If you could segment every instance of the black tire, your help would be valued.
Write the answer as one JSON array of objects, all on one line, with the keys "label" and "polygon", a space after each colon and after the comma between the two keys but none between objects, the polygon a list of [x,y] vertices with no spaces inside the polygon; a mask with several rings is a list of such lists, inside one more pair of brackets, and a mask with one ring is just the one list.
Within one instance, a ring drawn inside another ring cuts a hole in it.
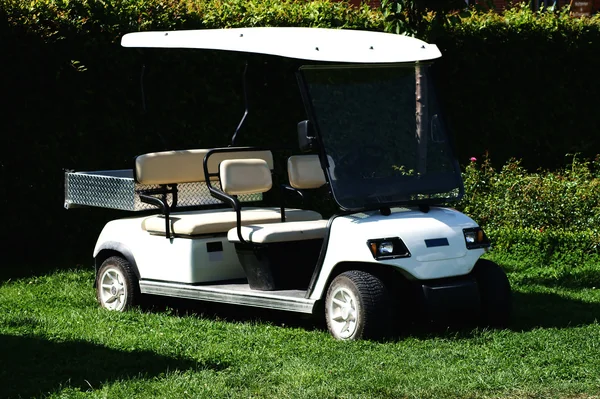
[{"label": "black tire", "polygon": [[140,295],[141,297],[138,280],[129,262],[124,258],[117,256],[112,256],[104,261],[98,271],[96,277],[96,297],[101,306],[108,309],[118,311],[124,311],[139,303]]},{"label": "black tire", "polygon": [[325,316],[328,329],[334,338],[342,340],[351,340],[381,338],[386,334],[390,311],[390,305],[386,287],[379,278],[367,272],[356,270],[351,270],[338,275],[329,286],[325,301]]},{"label": "black tire", "polygon": [[508,325],[512,310],[512,297],[510,283],[504,271],[495,263],[491,261],[479,258],[473,270],[473,274],[477,282],[480,294],[481,310],[480,321],[485,326],[496,328],[502,328]]}]

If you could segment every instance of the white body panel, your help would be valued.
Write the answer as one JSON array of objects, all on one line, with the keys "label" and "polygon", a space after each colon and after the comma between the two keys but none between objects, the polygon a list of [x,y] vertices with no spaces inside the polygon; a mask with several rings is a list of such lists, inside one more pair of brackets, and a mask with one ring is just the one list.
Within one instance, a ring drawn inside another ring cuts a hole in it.
[{"label": "white body panel", "polygon": [[[486,251],[482,249],[467,250],[463,230],[465,228],[477,227],[476,223],[465,215],[452,209],[432,207],[428,214],[417,210],[393,209],[391,215],[383,216],[377,211],[338,217],[332,222],[326,256],[315,287],[311,295],[312,300],[323,298],[329,276],[335,266],[341,262],[381,263],[401,269],[408,278],[423,280],[465,275],[470,272],[478,258]],[[375,260],[368,247],[366,240],[397,237],[403,240],[411,254],[410,257],[385,260]],[[425,240],[446,238],[449,245],[430,247],[426,247]]]},{"label": "white body panel", "polygon": [[[478,226],[475,222],[465,215],[452,209],[432,207],[428,213],[401,208],[393,209],[391,215],[385,217],[376,211],[336,217],[331,226],[326,255],[310,299],[317,300],[323,297],[329,277],[335,266],[342,262],[380,263],[398,268],[410,279],[426,280],[465,275],[469,273],[485,249],[466,250],[463,229]],[[104,247],[117,243],[128,249],[134,257],[142,280],[152,280],[188,284],[243,279],[245,275],[232,243],[224,236],[167,239],[162,235],[153,235],[141,229],[143,217],[116,220],[107,223],[99,238],[94,251],[94,257]],[[400,237],[410,251],[411,257],[375,261],[367,245],[367,240]],[[425,240],[446,238],[449,245],[426,247]],[[208,252],[206,243],[221,243],[223,251]]]},{"label": "white body panel", "polygon": [[[180,238],[168,239],[163,235],[154,235],[142,230],[141,223],[145,217],[136,217],[111,221],[105,226],[98,239],[94,252],[94,258],[102,247],[110,243],[120,243],[132,253],[140,273],[140,279],[146,279],[185,283],[207,282],[245,278],[245,274],[239,261],[233,244],[229,243],[225,236],[219,236],[196,238]],[[207,243],[217,243],[222,242],[223,251],[207,252]]]},{"label": "white body panel", "polygon": [[363,63],[396,63],[432,60],[442,56],[437,46],[411,37],[387,33],[370,31],[291,27],[261,27],[255,28],[216,29],[171,31],[139,32],[130,33],[123,36],[121,43],[123,47],[146,48],[187,48],[220,50],[266,54],[292,58],[317,61]]}]

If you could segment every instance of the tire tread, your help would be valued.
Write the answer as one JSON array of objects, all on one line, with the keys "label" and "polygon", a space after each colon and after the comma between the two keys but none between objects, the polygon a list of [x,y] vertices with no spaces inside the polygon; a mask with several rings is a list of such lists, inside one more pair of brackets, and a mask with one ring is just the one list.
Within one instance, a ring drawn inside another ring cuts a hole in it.
[{"label": "tire tread", "polygon": [[99,291],[100,283],[99,279],[102,274],[104,269],[111,265],[111,264],[121,269],[126,279],[127,293],[126,303],[123,309],[123,311],[127,310],[140,303],[140,299],[141,295],[138,280],[133,269],[128,261],[120,256],[111,256],[104,261],[98,270],[96,277],[96,284],[97,288],[96,293],[96,297],[99,303],[101,302]]},{"label": "tire tread", "polygon": [[480,259],[475,266],[473,273],[480,289],[480,297],[482,309],[481,314],[481,321],[483,325],[495,328],[502,328],[508,325],[512,309],[512,293],[510,283],[505,273],[500,266],[493,262],[485,259]]},{"label": "tire tread", "polygon": [[[368,339],[376,339],[380,338],[386,334],[387,330],[386,326],[388,318],[386,317],[390,311],[387,288],[380,278],[370,273],[360,270],[349,270],[338,275],[334,281],[338,279],[345,279],[355,286],[358,292],[363,308],[363,314],[362,331],[358,331],[355,339],[365,338]],[[327,323],[329,328],[329,319]]]}]

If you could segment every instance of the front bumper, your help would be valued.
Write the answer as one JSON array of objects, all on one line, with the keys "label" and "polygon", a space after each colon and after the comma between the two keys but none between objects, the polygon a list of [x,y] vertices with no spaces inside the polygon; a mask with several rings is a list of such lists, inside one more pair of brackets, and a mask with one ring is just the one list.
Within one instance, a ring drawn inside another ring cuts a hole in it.
[{"label": "front bumper", "polygon": [[480,313],[481,307],[479,289],[475,280],[471,275],[459,278],[435,280],[426,282],[416,282],[417,286],[415,290],[420,303],[423,316],[430,320],[458,320],[471,319],[475,317]]}]

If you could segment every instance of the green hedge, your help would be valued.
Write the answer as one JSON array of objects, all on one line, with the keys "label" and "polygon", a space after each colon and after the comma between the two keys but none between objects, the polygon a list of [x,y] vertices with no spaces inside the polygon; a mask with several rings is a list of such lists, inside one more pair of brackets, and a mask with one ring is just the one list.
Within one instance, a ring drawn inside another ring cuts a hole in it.
[{"label": "green hedge", "polygon": [[532,172],[523,167],[520,161],[512,160],[508,162],[501,168],[494,168],[489,158],[485,157],[481,160],[471,162],[465,169],[463,176],[466,194],[458,208],[470,215],[482,225],[487,228],[525,229],[567,231],[600,231],[600,158],[589,161],[573,156],[567,158],[566,166],[550,171],[539,170]]},{"label": "green hedge", "polygon": [[455,134],[462,160],[488,152],[499,166],[512,157],[522,159],[525,165],[533,169],[538,167],[551,168],[561,165],[565,153],[581,153],[588,157],[594,157],[600,147],[598,105],[590,94],[600,90],[598,75],[600,68],[600,17],[577,19],[569,17],[566,7],[559,12],[533,12],[526,5],[508,10],[504,14],[471,12],[446,24],[444,32],[435,39],[444,54],[443,67],[440,71],[440,89],[451,125]]},{"label": "green hedge", "polygon": [[600,238],[597,231],[584,230],[579,232],[558,230],[512,229],[503,228],[487,231],[493,243],[493,250],[485,256],[502,265],[505,270],[511,274],[511,282],[516,283],[538,284],[546,286],[558,286],[576,288],[599,288],[600,274],[600,255],[599,246]]},{"label": "green hedge", "polygon": [[[209,28],[248,26],[297,26],[336,27],[384,30],[380,11],[325,1],[228,0],[212,1],[153,0],[105,1],[0,0],[0,43],[3,53],[0,73],[5,100],[0,128],[5,138],[0,150],[0,204],[6,212],[0,238],[6,247],[44,261],[57,251],[87,257],[104,221],[122,214],[98,209],[63,211],[62,168],[89,170],[129,168],[135,154],[165,149],[227,145],[243,111],[241,75],[246,60],[249,64],[250,115],[240,143],[292,148],[295,144],[295,123],[305,117],[292,72],[299,62],[268,57],[211,52],[167,51],[142,51],[121,48],[118,41],[124,33],[137,30]],[[503,15],[474,13],[451,19],[435,40],[445,56],[437,64],[440,92],[456,140],[461,163],[488,150],[499,166],[512,156],[523,158],[524,165],[554,167],[568,150],[590,156],[600,147],[595,107],[587,93],[600,92],[600,80],[593,77],[600,69],[598,19],[573,20],[562,14],[535,15],[523,8]],[[145,65],[146,113],[142,110],[140,92],[140,66]]]},{"label": "green hedge", "polygon": [[516,160],[509,161],[501,168],[495,169],[488,158],[472,161],[465,169],[464,176],[466,195],[456,207],[481,223],[493,244],[492,258],[513,271],[529,270],[528,275],[546,283],[579,285],[589,283],[600,276],[597,265],[600,257],[600,159],[584,160],[572,155],[564,166],[552,171],[538,170],[530,173]]},{"label": "green hedge", "polygon": [[493,243],[493,251],[515,258],[519,258],[531,265],[568,264],[572,266],[583,263],[591,259],[598,261],[600,253],[600,236],[597,231],[585,229],[580,231],[560,230],[540,230],[528,228],[511,229],[507,228],[499,228],[486,231]]}]

